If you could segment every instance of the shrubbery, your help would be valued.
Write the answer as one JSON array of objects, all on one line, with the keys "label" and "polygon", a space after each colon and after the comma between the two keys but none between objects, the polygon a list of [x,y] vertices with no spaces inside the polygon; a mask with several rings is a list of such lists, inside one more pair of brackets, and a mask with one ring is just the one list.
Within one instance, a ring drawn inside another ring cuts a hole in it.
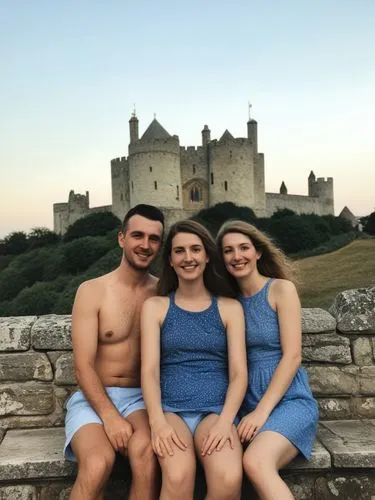
[{"label": "shrubbery", "polygon": [[[51,312],[59,314],[70,313],[77,288],[82,282],[109,272],[118,266],[121,258],[121,250],[116,242],[120,221],[110,213],[98,213],[79,220],[72,227],[68,241],[63,241],[54,233],[43,228],[34,228],[28,237],[23,233],[15,232],[7,237],[0,252],[0,315],[46,314]],[[329,216],[320,217],[314,214],[296,215],[293,211],[285,209],[277,212],[270,218],[257,218],[249,207],[240,207],[228,201],[200,211],[194,218],[203,224],[215,235],[222,224],[229,219],[239,219],[251,223],[271,236],[288,254],[311,255],[314,248],[321,253],[339,248],[354,238],[351,223],[339,217]],[[159,271],[159,261],[153,263],[153,271]],[[375,219],[375,212],[366,221]],[[19,252],[25,248],[25,238],[28,251]],[[97,231],[103,236],[92,236]],[[3,253],[5,243],[8,253]]]},{"label": "shrubbery", "polygon": [[86,236],[102,236],[115,229],[120,229],[121,225],[121,221],[111,212],[99,212],[90,214],[78,220],[68,227],[67,231],[64,235],[64,241],[66,242]]}]

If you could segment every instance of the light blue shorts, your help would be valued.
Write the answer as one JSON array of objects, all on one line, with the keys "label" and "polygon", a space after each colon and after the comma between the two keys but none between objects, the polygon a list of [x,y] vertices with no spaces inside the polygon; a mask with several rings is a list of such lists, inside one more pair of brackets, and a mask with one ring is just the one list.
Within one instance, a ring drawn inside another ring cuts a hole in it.
[{"label": "light blue shorts", "polygon": [[197,427],[200,423],[206,416],[210,414],[211,413],[203,412],[205,413],[197,412],[172,412],[177,415],[182,419],[189,429],[192,435],[194,435]]},{"label": "light blue shorts", "polygon": [[[70,445],[72,439],[75,433],[84,425],[94,423],[102,424],[102,421],[81,391],[76,391],[70,398],[67,404],[67,412],[65,420],[65,431],[66,439],[64,449],[64,454],[65,458],[72,461],[76,460]],[[106,391],[109,397],[121,415],[125,417],[136,411],[145,409],[141,388],[111,387],[106,387]]]}]

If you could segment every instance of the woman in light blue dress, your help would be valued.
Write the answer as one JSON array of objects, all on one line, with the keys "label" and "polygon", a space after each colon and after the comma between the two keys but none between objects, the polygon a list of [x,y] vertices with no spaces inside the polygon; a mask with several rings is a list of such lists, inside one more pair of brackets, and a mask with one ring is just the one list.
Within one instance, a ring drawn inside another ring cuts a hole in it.
[{"label": "woman in light blue dress", "polygon": [[289,500],[295,498],[279,474],[279,470],[299,454],[308,460],[311,453],[318,420],[317,404],[312,395],[304,369],[300,367],[302,338],[300,301],[292,279],[292,269],[285,256],[268,237],[251,225],[241,221],[229,221],[222,226],[217,237],[218,246],[233,285],[237,290],[245,314],[248,367],[248,388],[240,414],[242,418],[237,428],[242,443],[249,443],[243,458],[244,471],[263,500]]}]

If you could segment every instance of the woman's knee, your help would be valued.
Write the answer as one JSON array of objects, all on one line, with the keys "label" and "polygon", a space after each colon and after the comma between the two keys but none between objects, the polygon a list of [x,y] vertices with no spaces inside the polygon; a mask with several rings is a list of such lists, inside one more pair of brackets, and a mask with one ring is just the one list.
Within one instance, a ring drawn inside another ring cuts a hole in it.
[{"label": "woman's knee", "polygon": [[172,459],[168,464],[164,463],[161,464],[162,468],[162,473],[163,487],[167,489],[168,491],[176,493],[182,492],[190,489],[194,487],[195,473],[195,464],[190,462],[174,464]]},{"label": "woman's knee", "polygon": [[275,469],[267,459],[254,453],[245,453],[243,457],[243,467],[247,477],[253,481],[257,482],[271,470]]},{"label": "woman's knee", "polygon": [[213,477],[211,482],[208,477],[207,480],[208,498],[214,498],[220,500],[238,498],[241,490],[243,473],[242,472],[242,467],[237,468],[233,468],[227,469],[218,474]]}]

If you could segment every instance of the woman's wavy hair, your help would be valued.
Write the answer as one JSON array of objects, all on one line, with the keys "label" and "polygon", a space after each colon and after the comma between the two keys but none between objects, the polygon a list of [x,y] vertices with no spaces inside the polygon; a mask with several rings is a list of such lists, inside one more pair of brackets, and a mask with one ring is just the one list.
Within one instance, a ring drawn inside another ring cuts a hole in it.
[{"label": "woman's wavy hair", "polygon": [[219,255],[214,239],[206,228],[199,223],[193,220],[182,220],[172,225],[167,236],[164,246],[162,256],[162,266],[158,288],[158,294],[164,296],[168,295],[172,291],[178,290],[178,279],[175,271],[170,264],[170,260],[173,238],[179,233],[186,233],[193,234],[199,237],[204,247],[209,260],[205,268],[203,275],[204,285],[211,294],[219,296],[234,297],[235,294],[228,280],[226,270],[223,262]]},{"label": "woman's wavy hair", "polygon": [[[238,220],[229,220],[222,225],[217,235],[216,242],[221,258],[223,258],[223,239],[226,234],[231,233],[238,233],[242,234],[250,239],[255,248],[260,254],[260,258],[257,262],[258,271],[263,275],[267,277],[285,279],[292,281],[296,285],[298,284],[295,270],[291,262],[286,256],[273,242],[267,235],[252,225],[246,222]],[[229,275],[229,281],[236,292],[240,293],[239,285],[233,276],[227,271],[227,275]]]}]

